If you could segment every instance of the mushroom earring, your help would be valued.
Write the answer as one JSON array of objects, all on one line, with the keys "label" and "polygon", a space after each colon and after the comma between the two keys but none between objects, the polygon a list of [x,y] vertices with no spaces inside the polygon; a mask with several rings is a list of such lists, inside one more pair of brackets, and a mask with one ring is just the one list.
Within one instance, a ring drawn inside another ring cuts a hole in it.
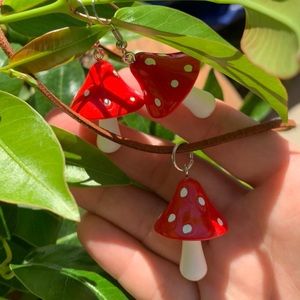
[{"label": "mushroom earring", "polygon": [[181,52],[168,54],[140,52],[135,54],[135,59],[130,65],[130,69],[132,73],[137,80],[143,92],[144,100],[147,109],[150,115],[155,118],[161,118],[166,116],[172,112],[185,98],[191,90],[198,76],[200,68],[200,62],[197,60]]},{"label": "mushroom earring", "polygon": [[[128,86],[118,74],[111,64],[106,61],[99,59],[90,69],[86,78],[83,84],[75,96],[71,104],[72,109],[84,117],[90,120],[98,120],[99,126],[117,134],[120,134],[118,122],[117,118],[119,117],[136,111],[142,107],[144,103],[140,92],[135,90]],[[109,153],[116,151],[119,147],[119,145],[99,135],[97,137],[97,147],[104,152]]]},{"label": "mushroom earring", "polygon": [[226,233],[228,229],[227,224],[225,220],[212,204],[199,182],[189,177],[188,173],[193,163],[193,153],[190,153],[190,161],[181,168],[177,165],[175,156],[177,149],[180,143],[173,148],[172,159],[173,163],[176,169],[185,173],[186,177],[179,182],[174,195],[168,206],[156,222],[154,228],[160,234],[168,238],[182,240],[182,249],[180,263],[180,271],[183,277],[191,281],[197,281],[203,278],[207,272],[207,265],[203,251],[201,241],[216,238]]}]

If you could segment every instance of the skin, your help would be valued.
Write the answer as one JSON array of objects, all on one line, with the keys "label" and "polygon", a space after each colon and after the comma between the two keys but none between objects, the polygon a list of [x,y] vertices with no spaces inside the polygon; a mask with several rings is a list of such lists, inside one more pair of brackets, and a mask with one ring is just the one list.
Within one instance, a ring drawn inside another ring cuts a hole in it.
[{"label": "skin", "polygon": [[[299,190],[300,150],[292,146],[275,132],[268,132],[207,149],[206,153],[219,163],[232,174],[252,185],[253,189],[247,189],[229,175],[222,172],[200,159],[196,159],[189,175],[201,183],[215,207],[228,220],[229,232],[222,237],[202,243],[208,266],[208,272],[205,278],[198,282],[189,282],[181,277],[178,267],[182,242],[165,238],[154,232],[153,225],[172,197],[177,184],[185,176],[174,168],[169,155],[160,155],[145,153],[123,147],[108,157],[131,177],[147,187],[147,191],[133,186],[100,188],[72,188],[79,205],[87,210],[78,227],[79,238],[86,249],[99,265],[119,281],[122,286],[137,299],[206,299],[252,299],[300,299],[300,219]],[[189,110],[182,105],[169,116],[158,121],[163,125],[189,141],[200,140],[248,126],[255,123],[241,113],[221,102],[217,102],[216,109],[207,119],[199,119],[193,116]],[[54,111],[47,117],[50,123],[73,132],[91,143],[95,143],[95,135],[62,113]],[[121,126],[122,135],[145,143],[158,144],[165,144],[166,142]],[[182,163],[187,162],[187,155],[177,155],[177,160]],[[147,115],[146,111],[141,111],[142,115]]]}]

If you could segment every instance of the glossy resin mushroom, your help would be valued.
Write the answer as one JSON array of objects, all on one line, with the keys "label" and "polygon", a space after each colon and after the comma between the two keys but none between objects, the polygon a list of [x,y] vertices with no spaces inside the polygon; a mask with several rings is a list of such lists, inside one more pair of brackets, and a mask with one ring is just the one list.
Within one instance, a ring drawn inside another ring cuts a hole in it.
[{"label": "glossy resin mushroom", "polygon": [[198,76],[200,68],[200,62],[197,60],[181,52],[169,54],[151,53],[142,52],[135,54],[135,62],[130,65],[130,70],[137,80],[143,92],[145,104],[150,115],[155,118],[161,118],[166,116],[172,112],[185,98],[191,90]]},{"label": "glossy resin mushroom", "polygon": [[228,230],[226,221],[214,207],[209,200],[200,184],[196,181],[190,178],[184,178],[178,185],[174,196],[166,209],[156,222],[155,229],[158,233],[166,237],[174,239],[182,240],[182,251],[180,263],[180,270],[184,278],[193,281],[197,281],[203,278],[207,271],[207,265],[202,248],[201,241],[215,238],[224,234]]},{"label": "glossy resin mushroom", "polygon": [[[141,108],[144,104],[141,92],[135,90],[130,87],[124,82],[110,63],[100,60],[91,67],[83,84],[75,96],[71,104],[71,108],[87,119],[92,120],[99,120],[99,126],[107,129],[117,134],[120,134],[117,118],[124,115],[134,112]],[[99,135],[97,137],[97,146],[103,151],[108,153],[116,151],[119,147],[119,145]]]}]

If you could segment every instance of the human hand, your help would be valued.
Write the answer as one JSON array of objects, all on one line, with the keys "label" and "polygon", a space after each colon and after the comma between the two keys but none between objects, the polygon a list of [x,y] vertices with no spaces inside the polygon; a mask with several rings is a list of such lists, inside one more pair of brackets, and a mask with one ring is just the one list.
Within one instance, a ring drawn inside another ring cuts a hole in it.
[{"label": "human hand", "polygon": [[[300,299],[300,232],[300,211],[297,181],[300,167],[300,150],[295,149],[275,132],[268,132],[208,149],[207,154],[236,176],[252,185],[254,189],[249,191],[232,178],[197,158],[189,175],[201,183],[212,202],[228,221],[229,232],[222,237],[202,243],[209,270],[205,278],[196,283],[187,281],[179,273],[178,265],[180,256],[181,242],[165,238],[154,232],[153,225],[172,197],[177,184],[184,176],[173,167],[170,156],[145,153],[124,147],[109,156],[117,165],[131,177],[149,188],[148,192],[133,186],[101,188],[73,188],[73,192],[80,206],[88,210],[78,227],[79,238],[91,256],[127,290],[137,299],[177,299],[181,300],[206,299]],[[252,120],[219,101],[212,115],[206,119],[199,119],[193,116],[187,108],[181,106],[169,116],[158,121],[163,125],[190,142],[218,135],[254,124]],[[91,142],[95,141],[95,136],[66,115],[55,112],[49,118],[49,122],[57,126],[67,129]],[[165,142],[121,126],[122,135],[145,143],[156,144],[164,144]],[[177,154],[178,158],[184,160],[188,157]]]}]

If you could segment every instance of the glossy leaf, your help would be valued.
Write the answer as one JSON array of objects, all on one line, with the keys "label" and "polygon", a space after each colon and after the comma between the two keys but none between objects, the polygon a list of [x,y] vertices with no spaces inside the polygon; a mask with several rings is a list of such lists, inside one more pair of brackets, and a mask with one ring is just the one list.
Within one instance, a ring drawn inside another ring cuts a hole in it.
[{"label": "glossy leaf", "polygon": [[49,2],[49,0],[8,0],[4,0],[3,3],[3,8],[1,8],[2,15],[8,12],[12,13],[23,11],[34,7]]},{"label": "glossy leaf", "polygon": [[[48,71],[40,72],[37,76],[55,95],[65,103],[69,104],[72,99],[81,85],[83,81],[85,76],[84,71],[81,65],[78,61],[74,61],[52,69]],[[44,116],[53,106],[45,96],[38,91],[36,91],[31,104],[40,114]]]},{"label": "glossy leaf", "polygon": [[61,129],[53,127],[53,129],[65,153],[66,162],[69,167],[67,170],[67,179],[70,183],[78,185],[99,185],[103,186],[120,185],[126,185],[131,183],[131,180],[97,148],[85,142],[78,137]]},{"label": "glossy leaf", "polygon": [[211,93],[214,97],[220,100],[223,100],[224,98],[222,89],[216,77],[213,69],[211,69],[209,73],[204,86],[203,89],[204,90]]},{"label": "glossy leaf", "polygon": [[61,224],[61,219],[57,216],[46,211],[39,210],[35,210],[23,208],[18,208],[14,220],[14,227],[12,231],[12,234],[25,241],[31,245],[36,247],[50,244],[56,241]]},{"label": "glossy leaf", "polygon": [[78,220],[79,216],[76,204],[64,181],[64,161],[61,149],[54,134],[48,124],[27,104],[16,97],[4,92],[0,92],[0,164],[1,168],[0,179],[0,199],[5,202],[14,203],[37,208],[49,210],[68,219]]},{"label": "glossy leaf", "polygon": [[92,272],[81,270],[76,270],[68,268],[61,268],[55,265],[37,264],[27,264],[25,265],[12,265],[12,269],[17,277],[32,293],[45,300],[55,300],[59,299],[70,300],[78,299],[93,300],[103,299],[119,300],[128,299],[122,291],[120,290],[109,281],[99,274]]},{"label": "glossy leaf", "polygon": [[25,20],[20,21],[7,24],[10,28],[16,32],[31,39],[47,33],[54,30],[60,29],[66,27],[79,27],[79,26],[83,27],[87,24],[79,20],[75,19],[68,15],[58,13],[54,13],[46,15],[32,18]]},{"label": "glossy leaf", "polygon": [[49,69],[65,62],[83,53],[87,50],[102,36],[108,31],[108,27],[103,27],[99,25],[96,25],[91,27],[83,28],[70,27],[50,32],[42,36],[35,39],[26,45],[20,50],[10,59],[9,64],[5,67],[6,69],[13,68],[29,73],[34,73]]},{"label": "glossy leaf", "polygon": [[[14,78],[12,78],[5,74],[1,73],[0,74],[0,90],[5,91],[12,94],[17,96],[19,93],[23,84],[22,80]],[[0,66],[3,66],[7,60],[7,56],[6,55],[3,51],[4,50],[0,49]],[[12,46],[15,50],[16,49],[20,48],[20,46],[15,44],[12,44]]]},{"label": "glossy leaf", "polygon": [[252,62],[260,66],[271,73],[282,78],[289,78],[296,75],[300,69],[300,28],[299,24],[300,16],[300,4],[298,0],[287,0],[281,1],[267,0],[263,1],[259,0],[208,0],[217,3],[233,3],[242,5],[246,10],[246,26],[241,44],[243,50]]},{"label": "glossy leaf", "polygon": [[97,264],[87,253],[82,246],[64,245],[48,245],[48,246],[37,248],[30,253],[25,259],[27,263],[42,264],[54,265],[59,267],[77,269],[89,271],[94,272],[103,272]]},{"label": "glossy leaf", "polygon": [[268,104],[252,93],[248,93],[244,100],[243,106],[241,107],[240,111],[257,121],[261,121],[271,112],[271,108]]},{"label": "glossy leaf", "polygon": [[283,86],[279,80],[254,65],[239,51],[227,42],[203,22],[185,13],[166,7],[154,6],[149,9],[149,6],[138,6],[140,7],[125,8],[118,10],[113,21],[116,25],[150,37],[180,50],[202,61],[235,80],[266,101],[272,106],[285,121],[287,117],[287,110],[286,103],[287,95]]}]

